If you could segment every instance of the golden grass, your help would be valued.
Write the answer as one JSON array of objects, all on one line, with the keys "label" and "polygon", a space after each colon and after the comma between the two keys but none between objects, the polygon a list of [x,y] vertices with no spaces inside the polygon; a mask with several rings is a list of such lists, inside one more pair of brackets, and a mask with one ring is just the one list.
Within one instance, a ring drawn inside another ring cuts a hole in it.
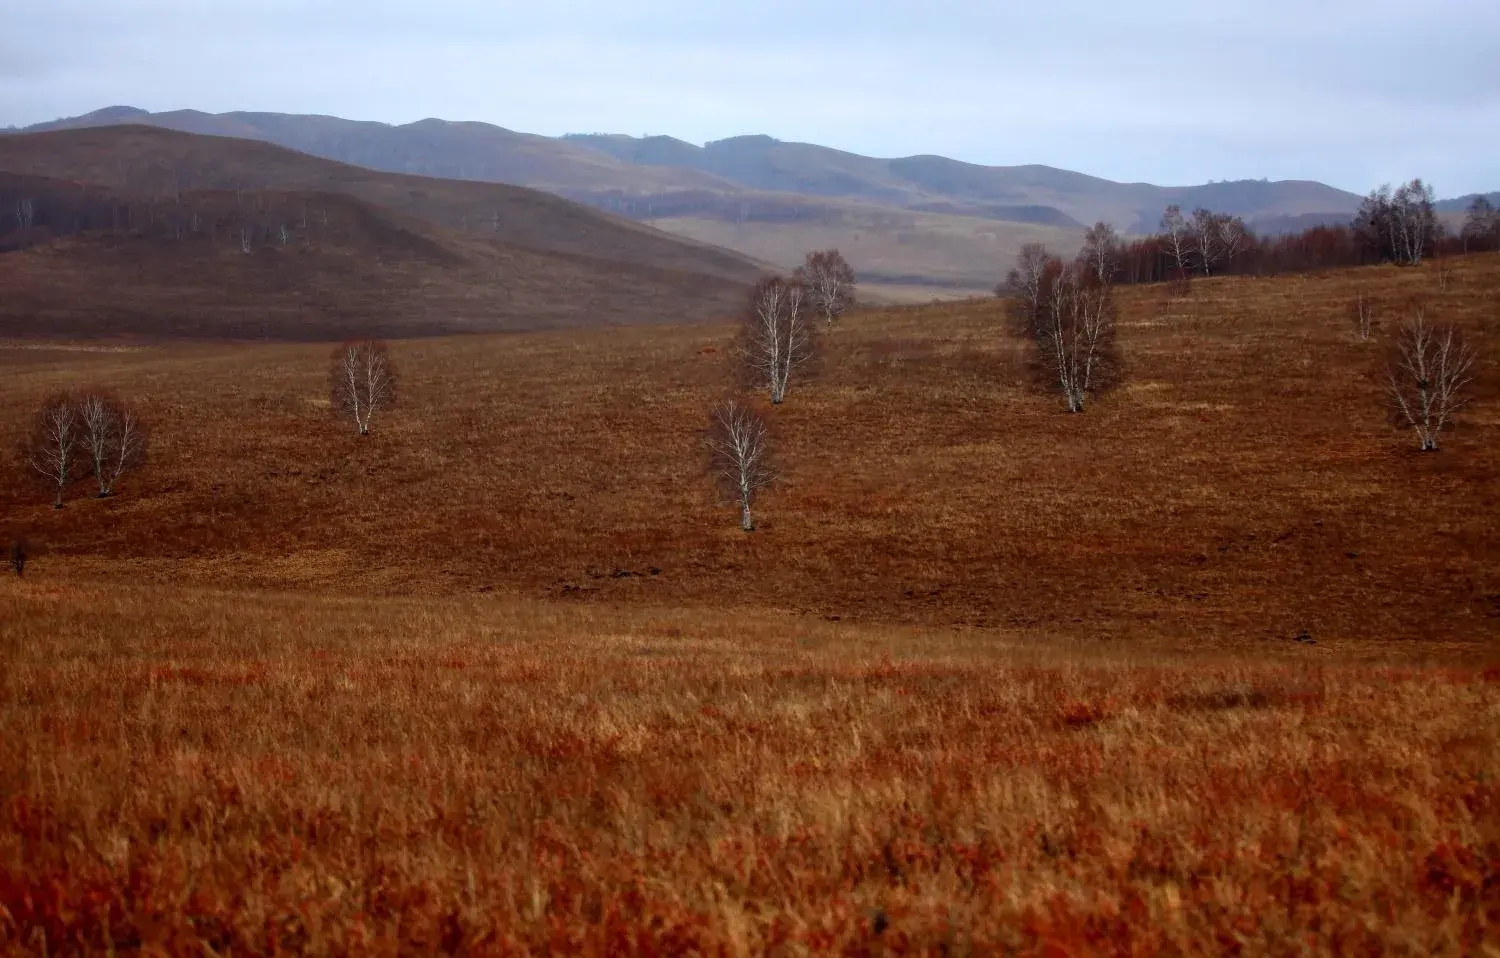
[{"label": "golden grass", "polygon": [[33,953],[141,947],[161,953],[375,953],[435,949],[481,953],[870,953],[875,950],[974,953],[1473,953],[1500,940],[1500,672],[1430,667],[1273,662],[1034,646],[1009,637],[819,623],[766,613],[607,609],[495,599],[377,600],[9,582],[0,591],[6,622],[0,690],[0,945]]},{"label": "golden grass", "polygon": [[1419,456],[1380,416],[1372,345],[1353,342],[1344,311],[1356,288],[1375,296],[1387,323],[1415,296],[1468,327],[1494,370],[1497,258],[1471,257],[1441,297],[1428,270],[1199,283],[1190,301],[1151,288],[1127,291],[1121,336],[1131,373],[1125,387],[1075,418],[1024,385],[1019,353],[990,302],[856,314],[831,335],[824,369],[774,413],[787,477],[760,505],[761,531],[746,537],[709,491],[695,434],[728,377],[724,328],[685,327],[417,341],[393,345],[406,373],[402,402],[362,444],[323,407],[326,347],[178,345],[123,352],[0,348],[0,445],[18,439],[25,411],[53,387],[99,381],[136,400],[157,427],[153,463],[109,501],[75,498],[59,513],[12,468],[0,482],[0,533],[25,533],[41,548],[25,579],[0,579],[0,950],[19,952],[571,953],[1494,954],[1500,947],[1500,568],[1494,519],[1500,401],[1491,372],[1441,455]]}]

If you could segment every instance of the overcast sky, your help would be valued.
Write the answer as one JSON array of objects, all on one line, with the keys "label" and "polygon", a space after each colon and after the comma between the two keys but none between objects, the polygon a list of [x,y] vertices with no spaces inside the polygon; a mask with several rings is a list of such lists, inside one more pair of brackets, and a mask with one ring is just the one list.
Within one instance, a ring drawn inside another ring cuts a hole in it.
[{"label": "overcast sky", "polygon": [[883,156],[934,153],[985,164],[1043,163],[1116,179],[1173,185],[1258,177],[1315,179],[1358,192],[1420,174],[1444,196],[1500,188],[1500,3],[1495,0],[1338,0],[1091,3],[1061,0],[1009,5],[999,0],[768,0],[732,5],[705,0],[423,0],[0,0],[0,124],[26,125],[121,103],[156,111],[182,108],[317,113],[401,123],[428,117],[484,121],[549,136],[572,132],[666,133],[696,143],[748,132]]}]

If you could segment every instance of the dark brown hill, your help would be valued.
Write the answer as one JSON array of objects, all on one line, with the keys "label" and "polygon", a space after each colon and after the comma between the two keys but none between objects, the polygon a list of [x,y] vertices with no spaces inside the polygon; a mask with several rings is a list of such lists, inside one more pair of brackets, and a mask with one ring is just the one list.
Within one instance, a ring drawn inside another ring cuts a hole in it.
[{"label": "dark brown hill", "polygon": [[183,191],[206,190],[260,191],[313,191],[341,193],[460,232],[539,250],[718,276],[738,281],[751,281],[759,271],[754,263],[727,250],[694,242],[530,188],[379,172],[312,156],[259,141],[189,134],[143,126],[80,129],[0,137],[0,171],[96,184],[164,201]]},{"label": "dark brown hill", "polygon": [[[265,144],[136,128],[0,137],[0,335],[326,339],[357,335],[414,335],[707,319],[735,310],[758,267],[732,253],[687,241],[544,194],[519,188],[379,174],[301,155]],[[487,225],[462,228],[475,210],[490,211]]]}]

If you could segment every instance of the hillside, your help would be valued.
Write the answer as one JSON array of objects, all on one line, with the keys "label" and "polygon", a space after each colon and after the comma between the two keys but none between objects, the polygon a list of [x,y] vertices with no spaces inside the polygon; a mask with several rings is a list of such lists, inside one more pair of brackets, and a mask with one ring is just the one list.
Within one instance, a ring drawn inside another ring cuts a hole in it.
[{"label": "hillside", "polygon": [[1185,187],[1126,184],[1043,166],[989,167],[933,156],[880,159],[763,136],[738,137],[698,146],[668,137],[573,135],[555,139],[520,133],[481,123],[455,123],[432,119],[399,126],[326,117],[259,113],[208,114],[189,110],[153,114],[121,106],[31,129],[74,129],[128,123],[260,140],[372,169],[472,180],[499,181],[540,189],[656,225],[681,235],[717,242],[788,269],[805,251],[823,245],[865,245],[855,264],[879,282],[928,285],[934,293],[991,289],[1020,245],[1040,239],[1066,251],[1079,244],[1082,226],[1104,219],[1123,231],[1154,230],[1165,205],[1203,206],[1273,225],[1288,217],[1352,215],[1360,198],[1317,183],[1252,181]]},{"label": "hillside", "polygon": [[[1379,347],[1351,341],[1346,311],[1363,290],[1387,323],[1423,296],[1430,315],[1488,322],[1500,259],[1490,254],[1456,261],[1449,292],[1437,294],[1434,269],[1374,268],[1333,275],[1203,281],[1186,303],[1153,286],[1122,291],[1127,385],[1078,418],[1023,386],[1020,347],[1004,330],[998,302],[860,313],[831,336],[819,380],[796,386],[776,417],[785,480],[763,500],[763,535],[741,536],[704,483],[698,438],[708,406],[730,383],[727,326],[620,329],[397,344],[404,396],[369,445],[353,445],[324,409],[326,347],[179,347],[124,353],[1,351],[15,408],[25,409],[61,383],[106,382],[143,402],[163,439],[160,455],[129,497],[54,511],[14,470],[0,475],[0,513],[49,547],[51,562],[80,574],[225,586],[452,594],[491,589],[541,598],[721,606],[747,603],[856,619],[1057,629],[1080,623],[1091,633],[1257,637],[1278,642],[1307,629],[1322,642],[1414,638],[1476,641],[1492,632],[1500,588],[1500,532],[1488,520],[1496,487],[1496,383],[1486,374],[1443,455],[1422,457],[1384,419],[1374,377]],[[0,423],[0,449],[13,446],[20,419]],[[1493,338],[1483,338],[1483,369],[1500,361]]]},{"label": "hillside", "polygon": [[383,174],[322,160],[266,144],[140,127],[84,130],[0,138],[0,208],[11,210],[24,200],[35,210],[29,228],[15,214],[0,220],[0,250],[9,249],[0,281],[0,333],[11,335],[155,334],[320,339],[366,331],[390,335],[631,323],[722,316],[734,311],[761,267],[728,251],[697,244],[539,192],[515,187]]}]

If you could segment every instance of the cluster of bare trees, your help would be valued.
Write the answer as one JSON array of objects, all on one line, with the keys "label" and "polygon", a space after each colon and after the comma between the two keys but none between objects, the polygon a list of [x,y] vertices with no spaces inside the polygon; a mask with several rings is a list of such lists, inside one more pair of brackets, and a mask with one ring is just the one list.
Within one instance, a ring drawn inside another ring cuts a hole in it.
[{"label": "cluster of bare trees", "polygon": [[[822,337],[854,302],[856,283],[854,271],[837,249],[811,252],[790,277],[772,276],[764,278],[751,289],[734,350],[745,383],[757,391],[763,389],[772,407],[782,405],[794,378],[803,374],[818,355]],[[713,407],[705,442],[710,454],[712,472],[728,497],[740,505],[742,530],[749,532],[755,528],[752,507],[757,492],[775,479],[769,425],[764,414],[740,398],[729,398]]]},{"label": "cluster of bare trees", "polygon": [[1464,252],[1472,252],[1500,250],[1500,215],[1487,197],[1481,196],[1475,198],[1467,209],[1465,223],[1460,234],[1461,247]]},{"label": "cluster of bare trees", "polygon": [[1433,189],[1418,178],[1393,189],[1388,185],[1382,186],[1365,198],[1353,224],[1354,233],[1363,245],[1384,260],[1401,265],[1416,266],[1432,251],[1442,236],[1436,216]]},{"label": "cluster of bare trees", "polygon": [[80,394],[58,393],[48,399],[36,413],[32,426],[23,444],[22,457],[33,474],[54,492],[53,507],[62,508],[67,486],[91,476],[97,487],[97,498],[111,497],[122,476],[145,463],[148,446],[148,431],[135,411],[107,392],[92,390]]},{"label": "cluster of bare trees", "polygon": [[1110,388],[1117,381],[1121,369],[1115,333],[1117,312],[1112,288],[1118,269],[1119,240],[1113,228],[1101,222],[1087,232],[1084,247],[1071,265],[1050,254],[1042,244],[1028,244],[998,292],[1009,297],[1009,315],[1014,331],[1033,345],[1034,353],[1031,367],[1039,385],[1060,393],[1069,413],[1082,412],[1090,398]]},{"label": "cluster of bare trees", "polygon": [[1217,214],[1205,208],[1194,209],[1190,219],[1184,216],[1179,206],[1171,205],[1165,210],[1160,224],[1162,242],[1171,259],[1177,279],[1184,280],[1193,272],[1208,277],[1235,260],[1252,237],[1242,218],[1228,214]]},{"label": "cluster of bare trees", "polygon": [[[1100,222],[1086,232],[1083,246],[1072,264],[1050,254],[1042,244],[1025,245],[997,293],[1008,299],[1007,310],[1013,330],[1033,345],[1032,371],[1037,384],[1060,395],[1069,413],[1081,412],[1089,400],[1118,382],[1121,374],[1113,285],[1120,268],[1122,246],[1113,228]],[[1436,451],[1441,433],[1465,404],[1477,355],[1456,325],[1432,323],[1420,309],[1389,337],[1383,380],[1389,413],[1399,426],[1415,430],[1421,451]],[[1374,305],[1362,291],[1350,308],[1356,335],[1362,342],[1373,338]]]},{"label": "cluster of bare trees", "polygon": [[[80,392],[59,392],[48,398],[36,412],[19,454],[29,472],[53,492],[53,507],[62,509],[67,489],[81,480],[92,478],[98,499],[112,496],[123,476],[146,463],[149,441],[148,428],[137,411],[106,390],[91,389]],[[369,435],[374,415],[395,403],[397,373],[385,342],[367,340],[347,343],[335,350],[329,374],[333,411],[351,420],[359,436]]]}]

